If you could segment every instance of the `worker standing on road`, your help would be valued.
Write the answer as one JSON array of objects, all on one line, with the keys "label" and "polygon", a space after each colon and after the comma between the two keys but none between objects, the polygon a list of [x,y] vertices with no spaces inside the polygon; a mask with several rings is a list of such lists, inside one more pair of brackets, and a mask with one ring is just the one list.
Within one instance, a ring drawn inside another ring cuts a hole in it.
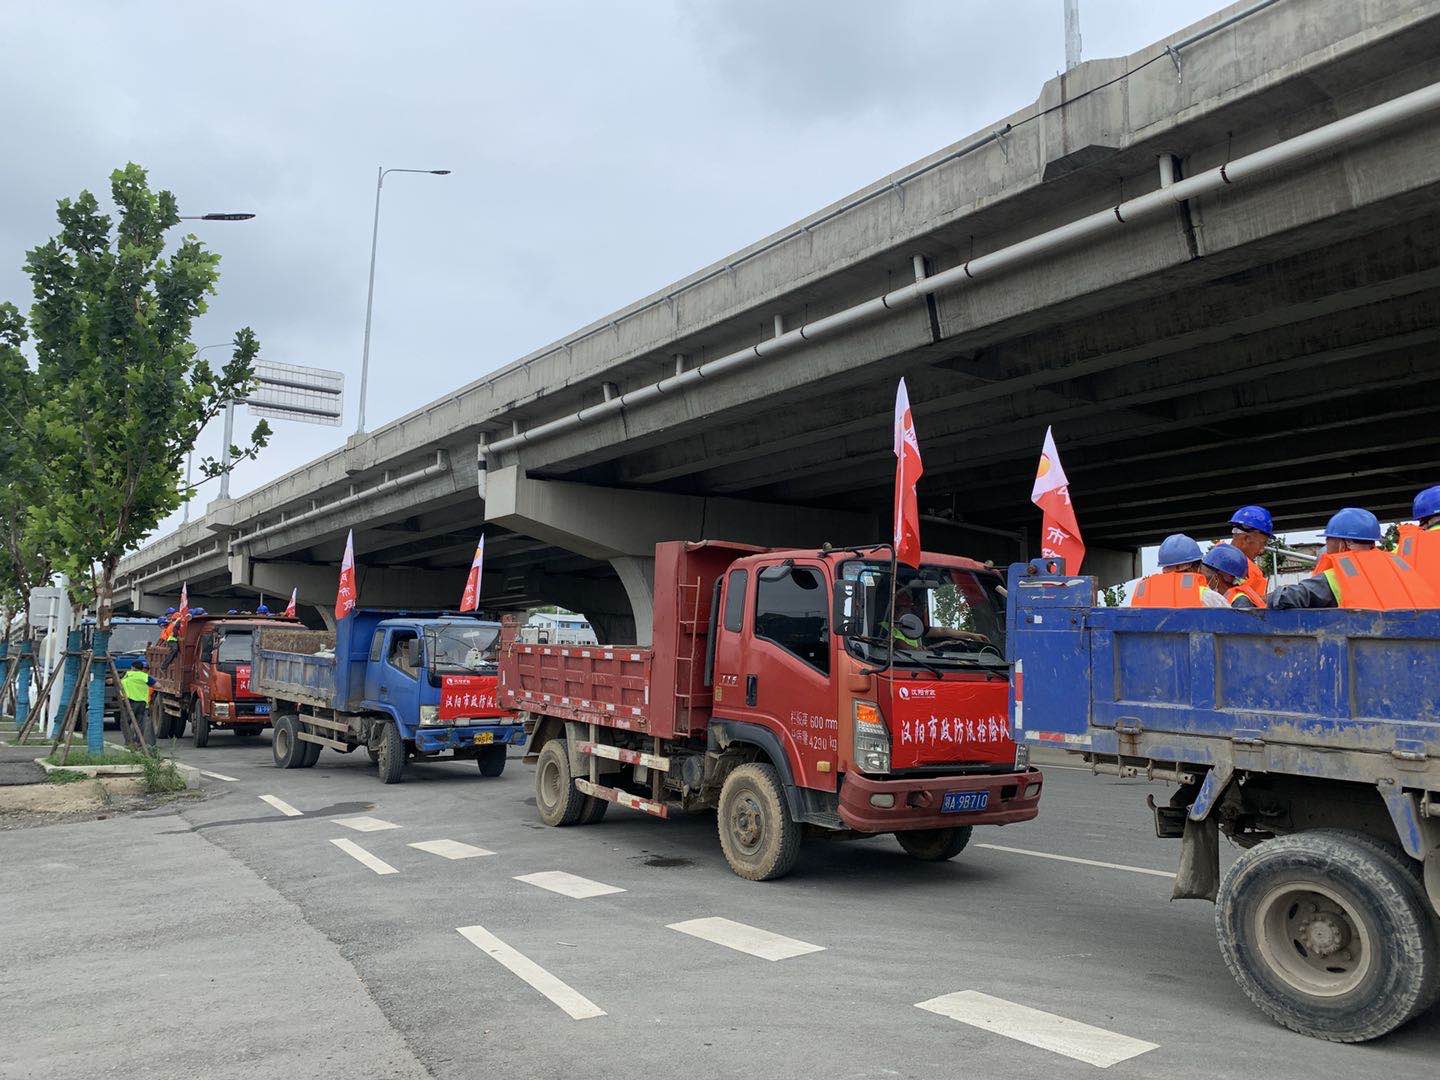
[{"label": "worker standing on road", "polygon": [[1411,565],[1433,589],[1440,593],[1440,484],[1424,489],[1414,497],[1412,512],[1417,524],[1401,523],[1398,550],[1399,556]]},{"label": "worker standing on road", "polygon": [[1141,579],[1131,596],[1128,606],[1155,608],[1182,608],[1206,606],[1202,594],[1207,585],[1201,571],[1202,552],[1197,542],[1185,534],[1175,534],[1166,538],[1159,547],[1158,558],[1159,571]]},{"label": "worker standing on road", "polygon": [[1326,552],[1316,564],[1314,575],[1272,592],[1268,599],[1270,608],[1343,608],[1373,610],[1419,609],[1440,607],[1440,596],[1406,560],[1376,547],[1381,539],[1380,523],[1374,514],[1366,510],[1352,507],[1339,510],[1325,526]]},{"label": "worker standing on road", "polygon": [[1230,520],[1231,530],[1231,540],[1222,542],[1233,546],[1242,552],[1249,562],[1244,582],[1257,597],[1263,597],[1268,589],[1268,581],[1258,562],[1267,545],[1274,538],[1274,528],[1272,516],[1268,510],[1258,505],[1247,505],[1237,509]]},{"label": "worker standing on road", "polygon": [[[1216,543],[1206,552],[1202,562],[1202,571],[1208,584],[1206,606],[1232,607],[1242,609],[1262,608],[1267,605],[1262,594],[1256,592],[1247,582],[1247,569],[1254,566],[1238,547],[1223,543]],[[1209,600],[1207,596],[1219,596],[1219,604]]]},{"label": "worker standing on road", "polygon": [[[156,680],[148,674],[146,661],[142,658],[137,660],[121,677],[121,686],[141,731],[146,747],[154,747],[155,743],[153,724],[149,710],[149,706]],[[133,739],[128,729],[125,733],[127,744]]]}]

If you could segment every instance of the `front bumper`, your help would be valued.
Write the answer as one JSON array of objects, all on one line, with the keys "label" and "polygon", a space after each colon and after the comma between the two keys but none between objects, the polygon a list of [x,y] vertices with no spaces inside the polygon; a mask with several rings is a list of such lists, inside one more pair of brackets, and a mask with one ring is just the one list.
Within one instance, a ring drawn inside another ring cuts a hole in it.
[{"label": "front bumper", "polygon": [[[523,724],[516,723],[470,724],[458,726],[417,727],[415,737],[416,749],[424,753],[436,753],[448,750],[459,751],[470,751],[489,745],[521,745],[524,740]],[[476,737],[485,733],[491,734],[491,741],[477,743]]]},{"label": "front bumper", "polygon": [[[1029,820],[1037,816],[1043,778],[1039,770],[1031,768],[1012,772],[918,777],[906,779],[877,780],[855,773],[846,773],[839,794],[839,816],[850,828],[860,832],[879,833],[988,824],[1005,824]],[[975,812],[942,813],[940,808],[947,793],[987,791],[989,795],[987,809]],[[889,807],[874,806],[872,796],[893,796],[893,805]],[[1028,799],[1025,793],[1033,784],[1038,788]]]},{"label": "front bumper", "polygon": [[[250,727],[269,727],[272,722],[267,699],[243,699],[226,703],[212,703],[210,726],[217,728]],[[221,704],[228,706],[225,710],[225,715],[219,715]],[[263,709],[267,710],[262,713],[257,710]]]}]

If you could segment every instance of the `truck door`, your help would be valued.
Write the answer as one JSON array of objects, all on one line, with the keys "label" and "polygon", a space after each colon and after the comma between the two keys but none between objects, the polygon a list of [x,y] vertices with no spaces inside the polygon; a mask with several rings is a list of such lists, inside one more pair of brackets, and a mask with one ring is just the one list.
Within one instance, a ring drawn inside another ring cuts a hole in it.
[{"label": "truck door", "polygon": [[419,681],[422,671],[420,638],[416,628],[396,627],[388,630],[384,647],[385,661],[381,667],[377,697],[380,702],[393,708],[400,719],[402,730],[411,738],[419,716]]},{"label": "truck door", "polygon": [[[796,784],[809,788],[834,791],[838,764],[838,736],[837,697],[830,676],[834,660],[829,621],[829,591],[824,566],[818,562],[799,560],[760,564],[755,575],[751,613],[738,633],[722,633],[717,650],[717,675],[734,673],[733,686],[724,686],[723,715],[756,722],[775,732],[786,743]],[[728,595],[723,616],[727,627],[734,624]]]},{"label": "truck door", "polygon": [[201,699],[204,712],[208,715],[212,714],[211,704],[215,666],[215,652],[216,642],[214,632],[207,630],[199,639],[196,648],[193,672],[191,680],[193,691]]}]

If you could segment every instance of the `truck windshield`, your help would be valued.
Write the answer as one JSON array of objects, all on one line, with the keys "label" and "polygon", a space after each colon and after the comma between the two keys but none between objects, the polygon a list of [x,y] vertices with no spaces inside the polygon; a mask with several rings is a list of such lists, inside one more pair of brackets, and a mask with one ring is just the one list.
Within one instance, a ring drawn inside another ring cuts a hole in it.
[{"label": "truck windshield", "polygon": [[113,655],[134,654],[143,653],[148,646],[157,640],[161,628],[153,623],[147,624],[113,624],[110,642],[110,650]]},{"label": "truck windshield", "polygon": [[223,634],[220,640],[218,659],[219,663],[250,663],[252,659],[252,632],[247,631],[228,631]]},{"label": "truck windshield", "polygon": [[928,564],[916,569],[900,564],[895,585],[895,612],[891,614],[891,578],[889,562],[853,560],[842,564],[841,577],[863,584],[863,627],[846,640],[851,654],[870,662],[884,662],[893,636],[897,665],[937,668],[1005,668],[1004,597],[996,590],[1000,579],[992,574]]},{"label": "truck windshield", "polygon": [[497,672],[499,627],[472,623],[453,623],[427,627],[426,632],[427,658],[432,671],[439,673],[462,674],[493,674]]}]

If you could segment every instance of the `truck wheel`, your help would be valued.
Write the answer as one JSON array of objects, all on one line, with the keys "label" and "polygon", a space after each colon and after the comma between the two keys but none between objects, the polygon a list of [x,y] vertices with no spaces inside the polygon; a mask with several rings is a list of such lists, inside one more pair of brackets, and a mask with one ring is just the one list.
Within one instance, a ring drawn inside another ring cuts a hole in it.
[{"label": "truck wheel", "polygon": [[1394,853],[1369,838],[1337,830],[1316,830],[1266,841],[1242,854],[1221,881],[1216,912],[1217,933],[1226,965],[1254,1004],[1279,1023],[1303,1034],[1336,1042],[1360,1042],[1383,1036],[1434,1002],[1440,971],[1435,925],[1414,877]]},{"label": "truck wheel", "polygon": [[567,745],[564,739],[553,739],[544,744],[540,752],[536,768],[536,797],[537,809],[542,822],[551,826],[568,826],[580,821],[586,798],[574,785],[574,778],[571,772]]},{"label": "truck wheel", "polygon": [[204,714],[199,702],[197,701],[192,710],[193,732],[193,745],[197,748],[203,748],[207,746],[209,741],[211,730],[209,719]]},{"label": "truck wheel", "polygon": [[895,833],[895,838],[907,854],[920,861],[937,862],[952,859],[965,849],[973,832],[973,826],[960,826],[952,828],[907,831]]},{"label": "truck wheel", "polygon": [[300,767],[303,768],[310,768],[314,766],[318,760],[320,753],[323,748],[320,744],[301,740],[300,745],[305,750],[305,757]]},{"label": "truck wheel", "polygon": [[379,752],[377,749],[367,746],[366,751],[370,761],[373,764],[378,763],[379,757]]},{"label": "truck wheel", "polygon": [[598,823],[604,818],[610,804],[608,800],[591,797],[587,796],[579,818],[576,824],[585,825]]},{"label": "truck wheel", "polygon": [[172,719],[165,710],[166,697],[156,694],[151,703],[153,723],[157,740],[171,738]]},{"label": "truck wheel", "polygon": [[406,752],[403,740],[396,724],[392,721],[385,721],[383,728],[380,747],[377,759],[377,772],[382,783],[389,784],[400,782],[406,759]]},{"label": "truck wheel", "polygon": [[506,766],[507,754],[506,747],[502,745],[483,748],[476,758],[481,776],[489,778],[495,778],[502,775]]},{"label": "truck wheel", "polygon": [[717,828],[722,849],[731,868],[737,875],[752,881],[773,880],[789,873],[798,859],[801,829],[788,815],[776,770],[770,764],[750,763],[735,768],[727,777],[722,787],[717,813]]},{"label": "truck wheel", "polygon": [[283,769],[293,769],[302,768],[307,744],[298,739],[298,722],[294,715],[284,715],[276,718],[272,738],[272,753],[276,766]]}]

